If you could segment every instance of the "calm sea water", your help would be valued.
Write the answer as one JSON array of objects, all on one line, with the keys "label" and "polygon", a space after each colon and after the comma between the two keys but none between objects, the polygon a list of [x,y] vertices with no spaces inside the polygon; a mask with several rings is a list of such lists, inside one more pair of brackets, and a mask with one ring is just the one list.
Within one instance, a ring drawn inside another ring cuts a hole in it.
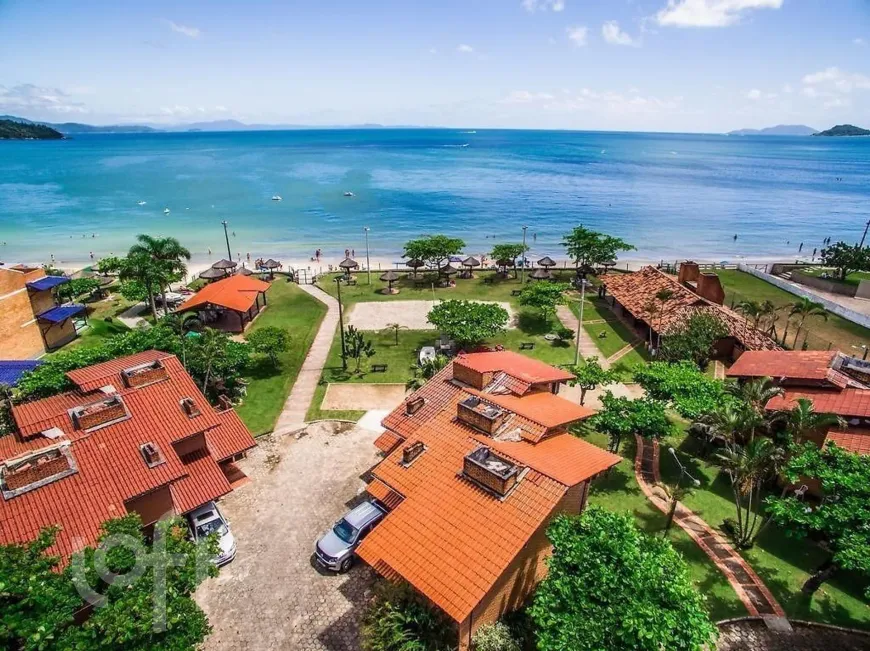
[{"label": "calm sea water", "polygon": [[69,141],[0,142],[0,256],[3,261],[47,261],[50,255],[68,263],[124,251],[138,232],[177,236],[200,259],[225,252],[221,220],[228,220],[234,253],[305,259],[319,246],[327,257],[339,256],[347,248],[364,249],[363,227],[369,225],[372,256],[395,259],[406,239],[439,231],[465,238],[469,251],[487,251],[495,241],[520,241],[525,223],[534,253],[561,256],[560,235],[579,223],[626,238],[639,248],[630,257],[650,259],[688,257],[717,261],[795,255],[801,241],[807,254],[827,236],[856,242],[870,213],[870,138],[752,137],[623,133],[420,129],[77,136]]}]

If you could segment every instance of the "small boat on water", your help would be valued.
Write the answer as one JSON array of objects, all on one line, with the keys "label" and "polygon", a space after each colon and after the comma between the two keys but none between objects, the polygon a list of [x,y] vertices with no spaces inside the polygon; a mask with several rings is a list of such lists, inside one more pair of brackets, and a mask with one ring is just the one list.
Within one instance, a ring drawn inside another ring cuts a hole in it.
[{"label": "small boat on water", "polygon": [[137,205],[142,206],[146,205],[146,201],[141,201],[137,202]]},{"label": "small boat on water", "polygon": [[167,207],[168,208],[164,208],[163,213],[164,214],[168,214],[170,213],[170,209]]},{"label": "small boat on water", "polygon": [[282,201],[282,197],[279,195],[273,195],[271,198],[272,201]]},{"label": "small boat on water", "polygon": [[355,196],[353,192],[349,191],[345,191],[343,194],[344,197],[353,197]]}]

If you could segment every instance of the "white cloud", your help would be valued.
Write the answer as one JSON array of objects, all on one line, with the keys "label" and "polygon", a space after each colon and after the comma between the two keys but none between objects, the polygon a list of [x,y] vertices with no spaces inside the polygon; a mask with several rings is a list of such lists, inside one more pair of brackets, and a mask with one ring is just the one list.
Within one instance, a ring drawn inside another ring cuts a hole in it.
[{"label": "white cloud", "polygon": [[786,94],[790,94],[793,92],[793,88],[790,84],[786,83],[787,84],[784,84],[782,88],[782,92]]},{"label": "white cloud", "polygon": [[810,98],[814,98],[818,96],[818,93],[815,88],[811,87],[804,87],[801,92],[805,96]]},{"label": "white cloud", "polygon": [[511,92],[508,96],[501,100],[501,103],[510,104],[520,104],[533,102],[548,101],[554,99],[554,96],[548,93],[532,92],[525,90],[516,90]]},{"label": "white cloud", "polygon": [[159,110],[161,114],[167,116],[185,116],[189,115],[193,112],[189,107],[181,105],[177,105],[170,107],[163,107]]},{"label": "white cloud", "polygon": [[627,33],[621,30],[616,20],[606,21],[602,26],[602,36],[607,43],[615,45],[638,47],[640,46],[640,42],[632,37]]},{"label": "white cloud", "polygon": [[20,117],[36,117],[49,113],[57,114],[88,113],[87,109],[83,103],[72,100],[69,94],[62,90],[57,88],[40,87],[32,84],[22,84],[11,87],[0,85],[0,112],[14,114]]},{"label": "white cloud", "polygon": [[867,44],[867,43],[864,39],[859,37],[860,38],[856,38],[852,41],[854,45],[859,46],[863,46]]},{"label": "white cloud", "polygon": [[463,53],[472,53],[474,52],[474,48],[472,46],[465,44],[461,44],[457,47],[457,51]]},{"label": "white cloud", "polygon": [[739,22],[744,14],[752,10],[763,9],[780,9],[784,0],[668,0],[667,6],[658,11],[655,17],[657,24],[665,26],[688,27],[725,27]]},{"label": "white cloud", "polygon": [[564,10],[565,6],[565,0],[522,0],[522,5],[525,10],[531,13],[533,13],[538,10],[544,11],[551,10],[554,12],[560,12]]},{"label": "white cloud", "polygon": [[177,33],[179,33],[191,38],[198,38],[201,34],[201,30],[196,27],[192,27],[178,24],[170,20],[167,21],[167,22],[171,30]]},{"label": "white cloud", "polygon": [[569,39],[578,47],[582,47],[587,44],[588,30],[587,26],[569,26],[566,31]]},{"label": "white cloud", "polygon": [[808,87],[817,86],[829,92],[850,93],[854,90],[870,90],[870,77],[859,73],[852,73],[842,70],[837,67],[830,67],[821,71],[805,75],[802,81]]},{"label": "white cloud", "polygon": [[757,100],[761,98],[762,94],[760,90],[756,89],[751,89],[746,95],[747,98],[751,100]]}]

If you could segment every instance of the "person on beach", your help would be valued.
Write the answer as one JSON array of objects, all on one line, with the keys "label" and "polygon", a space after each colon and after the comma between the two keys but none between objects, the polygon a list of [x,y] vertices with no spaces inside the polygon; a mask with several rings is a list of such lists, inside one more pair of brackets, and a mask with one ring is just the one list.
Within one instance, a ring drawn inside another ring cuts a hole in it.
[{"label": "person on beach", "polygon": [[355,249],[351,249],[351,257],[354,258],[355,258]]},{"label": "person on beach", "polygon": [[814,248],[813,250],[812,257],[813,262],[815,258],[817,253],[817,248]]},{"label": "person on beach", "polygon": [[803,242],[801,242],[799,246],[799,252],[798,250],[799,254],[802,250],[803,246]]},{"label": "person on beach", "polygon": [[212,251],[209,247],[208,249],[208,255],[210,256],[212,253]]},{"label": "person on beach", "polygon": [[733,237],[733,241],[736,242],[738,238],[738,236],[736,233]]},{"label": "person on beach", "polygon": [[345,257],[348,258],[350,257],[350,250],[346,248],[345,251]]}]

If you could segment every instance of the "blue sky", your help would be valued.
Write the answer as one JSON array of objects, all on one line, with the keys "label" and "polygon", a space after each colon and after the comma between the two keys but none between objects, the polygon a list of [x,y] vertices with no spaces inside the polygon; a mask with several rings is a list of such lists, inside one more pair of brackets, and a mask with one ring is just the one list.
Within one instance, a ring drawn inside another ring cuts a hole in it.
[{"label": "blue sky", "polygon": [[53,121],[177,123],[233,118],[251,122],[322,124],[377,123],[485,127],[605,129],[721,132],[732,128],[801,122],[821,129],[844,121],[870,127],[870,2],[864,0],[340,0],[279,2],[214,0],[126,2],[99,0],[0,0],[0,112]]}]

